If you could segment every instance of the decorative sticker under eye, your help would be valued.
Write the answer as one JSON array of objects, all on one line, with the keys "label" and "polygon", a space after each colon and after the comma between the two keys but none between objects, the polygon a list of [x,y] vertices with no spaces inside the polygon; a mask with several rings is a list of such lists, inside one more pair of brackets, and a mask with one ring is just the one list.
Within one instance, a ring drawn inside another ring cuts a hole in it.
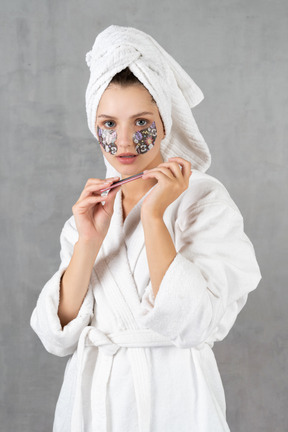
[{"label": "decorative sticker under eye", "polygon": [[136,145],[136,150],[138,154],[142,154],[147,152],[154,147],[157,135],[157,131],[155,122],[153,122],[148,128],[138,131],[133,135],[133,141]]},{"label": "decorative sticker under eye", "polygon": [[97,127],[97,133],[99,138],[99,142],[100,144],[107,153],[111,153],[112,155],[116,154],[117,150],[116,142],[117,136],[116,130],[112,130],[102,129],[98,126]]}]

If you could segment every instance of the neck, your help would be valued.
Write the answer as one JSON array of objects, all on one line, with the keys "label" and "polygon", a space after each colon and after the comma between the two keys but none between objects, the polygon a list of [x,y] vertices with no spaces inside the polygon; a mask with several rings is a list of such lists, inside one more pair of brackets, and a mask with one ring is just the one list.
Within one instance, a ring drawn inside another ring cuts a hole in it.
[{"label": "neck", "polygon": [[142,180],[142,178],[138,179],[123,185],[122,188],[122,193],[123,201],[134,203],[134,206],[153,186],[158,182],[154,179]]},{"label": "neck", "polygon": [[144,195],[158,182],[153,179],[145,180],[145,181],[141,178],[126,184],[122,186],[122,210],[123,222],[130,212]]}]

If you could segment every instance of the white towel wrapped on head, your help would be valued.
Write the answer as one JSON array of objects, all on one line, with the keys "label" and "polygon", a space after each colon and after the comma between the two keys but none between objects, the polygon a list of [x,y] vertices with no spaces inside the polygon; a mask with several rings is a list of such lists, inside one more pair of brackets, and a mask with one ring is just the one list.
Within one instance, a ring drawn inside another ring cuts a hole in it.
[{"label": "white towel wrapped on head", "polygon": [[191,111],[204,97],[200,89],[183,69],[152,37],[137,29],[112,25],[98,35],[91,51],[86,54],[86,61],[90,69],[90,78],[86,92],[86,106],[88,125],[93,135],[97,138],[95,124],[97,109],[101,96],[114,76],[122,70],[128,67],[131,71],[148,90],[156,102],[165,127],[166,136],[161,143],[161,152],[164,160],[174,156],[180,156],[190,161],[194,169],[204,172],[209,168],[211,160],[209,149],[200,132]]}]

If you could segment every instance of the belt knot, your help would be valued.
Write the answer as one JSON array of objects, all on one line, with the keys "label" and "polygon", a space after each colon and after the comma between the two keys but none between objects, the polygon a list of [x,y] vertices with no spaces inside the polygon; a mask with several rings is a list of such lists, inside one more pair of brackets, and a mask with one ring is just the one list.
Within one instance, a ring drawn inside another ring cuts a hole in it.
[{"label": "belt knot", "polygon": [[112,341],[107,335],[98,329],[96,328],[91,328],[91,329],[88,334],[88,338],[91,343],[95,346],[97,346],[100,351],[109,356],[114,356],[120,348],[120,346],[113,342]]}]

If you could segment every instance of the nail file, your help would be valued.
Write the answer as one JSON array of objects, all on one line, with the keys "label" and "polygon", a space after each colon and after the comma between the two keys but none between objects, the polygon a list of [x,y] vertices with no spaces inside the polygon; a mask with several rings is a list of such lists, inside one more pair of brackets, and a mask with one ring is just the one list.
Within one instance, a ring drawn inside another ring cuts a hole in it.
[{"label": "nail file", "polygon": [[109,190],[116,187],[120,186],[124,184],[142,177],[143,176],[143,172],[129,177],[122,180],[117,181],[113,183],[107,187],[103,189],[100,190],[101,193]]}]

